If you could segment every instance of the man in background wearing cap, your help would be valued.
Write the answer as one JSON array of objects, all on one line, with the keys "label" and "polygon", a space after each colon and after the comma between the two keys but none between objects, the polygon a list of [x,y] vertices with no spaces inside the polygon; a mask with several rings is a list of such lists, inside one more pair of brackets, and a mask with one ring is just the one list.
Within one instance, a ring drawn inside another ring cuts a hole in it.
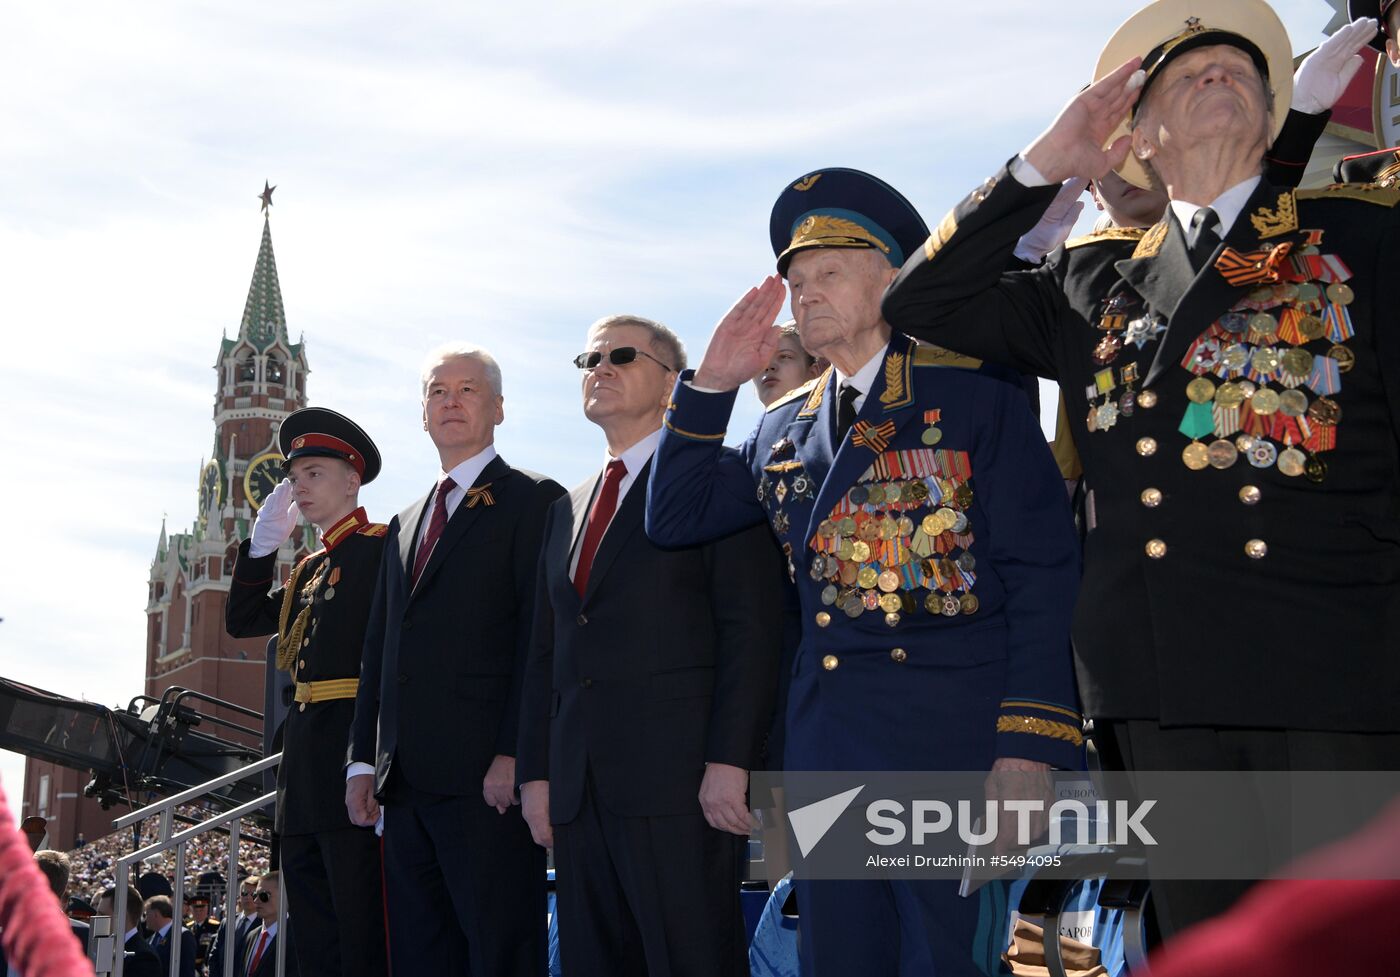
[{"label": "man in background wearing cap", "polygon": [[531,629],[540,546],[548,506],[565,491],[552,479],[510,466],[496,451],[493,432],[505,418],[500,367],[486,349],[463,343],[437,348],[426,358],[421,375],[421,422],[437,450],[440,468],[428,493],[392,519],[364,648],[362,675],[343,790],[352,819],[372,825],[383,801],[385,867],[393,970],[398,976],[440,973],[478,977],[535,977],[546,968],[546,853],[535,844],[518,805],[515,758],[523,677]]},{"label": "man in background wearing cap", "polygon": [[192,918],[186,929],[194,936],[196,950],[194,958],[196,973],[205,975],[213,943],[220,929],[219,921],[210,917],[210,901],[207,895],[195,895],[190,898],[189,903]]},{"label": "man in background wearing cap", "polygon": [[[1212,5],[1189,0],[1160,0],[1128,19],[1102,54],[1094,85],[1071,101],[1041,137],[957,207],[902,272],[883,304],[888,320],[911,333],[1061,380],[1089,489],[1085,574],[1074,626],[1081,687],[1105,763],[1133,770],[1392,770],[1400,759],[1400,664],[1384,640],[1400,618],[1395,522],[1400,335],[1379,325],[1400,224],[1397,191],[1354,187],[1280,191],[1258,175],[1291,88],[1291,44],[1275,13],[1261,0]],[[1069,177],[1098,179],[1112,167],[1134,185],[1165,187],[1171,206],[1124,261],[1111,252],[1053,261],[1035,272],[998,274],[1019,237]],[[1237,896],[1244,882],[1191,883],[1155,880],[1152,905],[1166,934],[1221,910]],[[1267,811],[1233,837],[1213,839],[1249,850],[1264,846]]]},{"label": "man in background wearing cap", "polygon": [[[1375,183],[1389,188],[1400,181],[1400,147],[1390,147],[1367,153],[1345,157],[1335,164],[1333,174],[1334,182]],[[1379,25],[1379,31],[1372,36],[1370,43],[1396,67],[1400,67],[1400,5],[1394,0],[1348,0],[1348,13],[1354,19],[1367,18],[1374,19]]]},{"label": "man in background wearing cap", "polygon": [[[748,293],[719,323],[699,370],[683,373],[673,395],[651,480],[646,529],[661,546],[696,543],[766,521],[782,546],[800,599],[803,630],[789,689],[785,770],[1043,771],[1082,764],[1080,719],[1074,693],[1068,633],[1078,568],[1076,545],[1062,483],[1017,378],[982,375],[976,364],[892,331],[879,312],[879,299],[908,252],[920,246],[928,231],[912,206],[887,184],[856,170],[830,169],[805,175],[782,192],[769,231],[804,347],[833,364],[822,376],[770,404],[756,431],[737,450],[721,445],[736,392],[767,361],[780,336],[772,324],[785,295],[776,275]],[[1005,903],[994,904],[995,885],[961,899],[955,881],[798,880],[802,966],[807,974],[969,974],[995,971],[975,932],[1005,932]]]},{"label": "man in background wearing cap", "polygon": [[[345,745],[349,737],[365,633],[388,527],[371,522],[357,501],[360,488],[379,474],[381,456],[367,434],[348,418],[324,408],[302,408],[284,419],[277,438],[288,475],[262,503],[250,537],[240,545],[226,611],[227,631],[237,638],[277,633],[277,667],[292,673],[296,704],[286,718],[276,815],[289,912],[295,914],[298,962],[302,975],[382,975],[386,970],[385,932],[379,840],[371,829],[352,824],[343,805]],[[296,528],[301,516],[317,527],[322,546],[295,565],[287,582],[275,589],[277,553]]]}]

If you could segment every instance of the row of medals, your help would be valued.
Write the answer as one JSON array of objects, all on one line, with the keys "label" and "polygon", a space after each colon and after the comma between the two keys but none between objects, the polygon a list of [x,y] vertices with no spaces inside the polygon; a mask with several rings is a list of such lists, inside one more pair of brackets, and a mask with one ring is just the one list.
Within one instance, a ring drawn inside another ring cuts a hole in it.
[{"label": "row of medals", "polygon": [[[1343,317],[1355,294],[1343,280],[1350,272],[1343,272],[1331,283],[1310,280],[1286,281],[1253,289],[1190,346],[1183,367],[1197,376],[1185,388],[1190,403],[1236,409],[1248,401],[1253,414],[1266,417],[1277,412],[1290,417],[1307,417],[1314,425],[1335,426],[1341,419],[1341,407],[1329,396],[1319,396],[1310,403],[1300,387],[1313,371],[1314,357],[1302,345],[1328,336],[1328,327],[1318,315],[1325,300],[1337,308],[1333,316]],[[1316,455],[1288,442],[1281,451],[1266,437],[1241,432],[1231,440],[1225,431],[1207,446],[1188,430],[1188,418],[1183,418],[1181,432],[1192,439],[1182,452],[1183,463],[1191,470],[1228,469],[1243,455],[1254,468],[1276,467],[1287,477],[1303,475],[1317,484],[1326,477],[1326,464]],[[1104,403],[1090,408],[1089,430],[1105,430],[1115,423],[1119,414],[1131,416],[1134,406],[1153,408],[1158,400],[1154,391],[1133,392],[1131,383],[1136,377],[1136,363],[1122,370],[1128,389],[1116,403],[1109,393]],[[1355,363],[1354,353],[1343,344],[1351,331],[1337,337],[1325,355],[1337,363],[1338,374],[1348,372]],[[1293,347],[1283,352],[1278,351],[1280,317],[1287,310],[1296,310],[1296,337],[1285,340]],[[1115,359],[1122,343],[1109,334],[1095,347],[1094,362],[1104,365]],[[1128,325],[1129,340],[1145,335],[1154,340],[1163,329],[1157,316],[1156,328],[1142,329],[1142,319]],[[1155,452],[1155,440],[1143,437],[1136,446],[1141,455]],[[1301,250],[1301,257],[1317,256],[1315,246]],[[1274,378],[1286,388],[1278,392],[1267,385]],[[1218,385],[1203,373],[1212,373],[1226,381]],[[1247,370],[1259,377],[1259,384],[1242,376]]]},{"label": "row of medals", "polygon": [[[899,623],[901,614],[915,613],[921,605],[928,614],[950,617],[977,612],[980,600],[971,592],[976,562],[969,548],[972,542],[967,511],[974,497],[970,485],[958,484],[943,504],[916,523],[909,512],[924,505],[931,495],[924,481],[916,480],[862,483],[852,487],[844,498],[852,512],[843,515],[836,512],[819,524],[812,546],[817,549],[808,571],[813,581],[829,580],[819,596],[824,605],[836,607],[852,619],[873,610],[883,612],[885,623],[892,628]],[[870,560],[878,543],[897,541],[895,565]],[[928,592],[921,603],[911,590],[926,587]],[[913,570],[909,581],[902,571],[906,565]]]}]

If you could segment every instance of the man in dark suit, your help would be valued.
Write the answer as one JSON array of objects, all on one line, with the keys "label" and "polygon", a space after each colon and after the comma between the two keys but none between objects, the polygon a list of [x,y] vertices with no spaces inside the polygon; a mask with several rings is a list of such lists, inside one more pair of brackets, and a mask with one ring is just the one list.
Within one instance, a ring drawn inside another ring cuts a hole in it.
[{"label": "man in dark suit", "polygon": [[[122,930],[125,956],[123,974],[127,977],[163,977],[168,971],[162,970],[159,956],[141,935],[140,927],[143,911],[143,906],[139,891],[134,886],[129,886],[126,903],[126,917],[123,928],[114,921],[114,930]],[[98,899],[98,914],[110,917],[114,915],[114,889],[106,889]]]},{"label": "man in dark suit", "polygon": [[239,962],[242,958],[247,933],[257,927],[259,921],[255,912],[255,893],[258,880],[256,876],[247,876],[240,881],[236,917],[222,922],[210,952],[209,965],[209,977],[223,977],[225,956],[230,953],[235,961],[234,974],[238,973]]},{"label": "man in dark suit", "polygon": [[[350,419],[325,408],[304,408],[289,415],[279,427],[278,441],[288,476],[263,500],[249,538],[240,545],[226,608],[226,628],[235,638],[277,634],[276,667],[289,673],[295,684],[295,705],[287,714],[278,783],[276,819],[289,908],[296,914],[300,971],[308,977],[378,977],[387,967],[380,844],[372,829],[350,823],[343,805],[345,748],[353,715],[365,630],[378,577],[388,527],[370,521],[358,498],[361,486],[374,480],[381,467],[379,452],[369,436]],[[318,527],[321,547],[297,563],[286,583],[278,586],[277,554],[301,517]]]},{"label": "man in dark suit", "polygon": [[684,363],[684,349],[670,329],[649,320],[619,315],[594,324],[576,365],[583,369],[584,414],[607,436],[608,466],[551,508],[537,592],[536,621],[521,722],[519,775],[526,815],[536,841],[554,849],[557,873],[561,963],[566,973],[664,976],[748,974],[739,894],[740,852],[750,829],[747,776],[759,758],[772,707],[781,642],[781,563],[761,526],[702,547],[664,551],[646,538],[643,525],[647,479],[671,385]]},{"label": "man in dark suit", "polygon": [[[1268,5],[1250,0],[1228,5],[1161,0],[1128,19],[1101,56],[1095,84],[1074,99],[1039,139],[954,209],[901,273],[884,302],[885,317],[910,334],[1060,381],[1087,482],[1088,531],[1082,592],[1073,622],[1081,688],[1104,761],[1136,772],[1168,770],[1395,769],[1400,760],[1400,668],[1387,640],[1400,614],[1395,512],[1400,348],[1389,316],[1391,263],[1400,234],[1400,190],[1355,185],[1294,192],[1261,179],[1261,163],[1288,101],[1292,51],[1286,31]],[[1168,186],[1171,200],[1165,218],[1139,237],[1130,255],[1102,246],[1066,249],[1035,272],[1001,273],[1015,242],[1069,176],[1098,177],[1112,167],[1136,186]],[[1152,905],[1167,934],[1226,908],[1245,883],[1154,880]],[[1278,812],[1261,810],[1240,829],[1197,834],[1243,852],[1264,845]],[[1288,615],[1248,615],[1246,641],[1236,626],[1204,627],[1204,622],[1241,622],[1240,611],[1264,602],[1289,607]],[[1334,668],[1329,653],[1346,647],[1346,668]]]},{"label": "man in dark suit", "polygon": [[515,806],[515,754],[520,692],[532,615],[535,575],[545,511],[564,489],[541,475],[512,468],[494,451],[494,429],[504,418],[499,367],[485,350],[461,344],[431,354],[422,375],[423,423],[438,450],[442,470],[432,491],[392,520],[367,631],[347,769],[346,801],[352,821],[371,825],[384,804],[384,851],[392,969],[398,974],[452,973],[488,977],[541,974],[546,962],[545,862]]},{"label": "man in dark suit", "polygon": [[194,977],[194,964],[197,948],[194,936],[187,929],[174,924],[172,902],[168,896],[159,895],[148,898],[144,904],[146,929],[150,932],[149,942],[156,951],[159,958],[162,974],[169,974],[171,968],[172,944],[178,937],[179,943],[178,977]]},{"label": "man in dark suit", "polygon": [[[235,972],[237,977],[274,977],[277,973],[276,963],[280,933],[279,917],[279,873],[273,870],[258,880],[255,893],[256,916],[261,924],[249,932],[240,966]],[[285,975],[299,975],[295,941],[292,937],[290,916],[285,920],[287,927],[287,945],[284,954]]]}]

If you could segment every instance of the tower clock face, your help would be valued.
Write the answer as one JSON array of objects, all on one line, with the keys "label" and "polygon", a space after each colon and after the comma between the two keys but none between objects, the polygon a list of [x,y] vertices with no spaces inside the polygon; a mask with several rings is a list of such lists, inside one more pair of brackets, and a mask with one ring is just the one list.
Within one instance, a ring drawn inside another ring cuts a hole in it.
[{"label": "tower clock face", "polygon": [[199,493],[199,511],[198,516],[202,526],[207,519],[210,510],[221,505],[223,501],[222,495],[224,484],[221,465],[215,460],[211,460],[203,469],[200,476]]},{"label": "tower clock face", "polygon": [[253,458],[249,464],[244,481],[245,494],[255,512],[260,509],[263,499],[272,492],[284,477],[282,467],[285,458],[276,452],[267,452]]}]

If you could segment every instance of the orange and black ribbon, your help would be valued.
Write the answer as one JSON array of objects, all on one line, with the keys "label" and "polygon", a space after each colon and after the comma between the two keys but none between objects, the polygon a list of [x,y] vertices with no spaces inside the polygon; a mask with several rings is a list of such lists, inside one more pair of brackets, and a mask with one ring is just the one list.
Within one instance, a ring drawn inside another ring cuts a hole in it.
[{"label": "orange and black ribbon", "polygon": [[890,439],[896,434],[896,427],[893,421],[887,420],[877,427],[867,421],[860,421],[853,424],[852,443],[865,446],[878,453],[882,452],[888,447]]},{"label": "orange and black ribbon", "polygon": [[494,505],[495,501],[490,491],[490,483],[484,486],[468,488],[465,500],[465,504],[468,509],[474,508],[480,502],[489,507]]},{"label": "orange and black ribbon", "polygon": [[1275,283],[1280,280],[1283,265],[1293,246],[1293,242],[1283,242],[1266,251],[1240,252],[1227,246],[1213,265],[1230,284],[1236,286]]}]

